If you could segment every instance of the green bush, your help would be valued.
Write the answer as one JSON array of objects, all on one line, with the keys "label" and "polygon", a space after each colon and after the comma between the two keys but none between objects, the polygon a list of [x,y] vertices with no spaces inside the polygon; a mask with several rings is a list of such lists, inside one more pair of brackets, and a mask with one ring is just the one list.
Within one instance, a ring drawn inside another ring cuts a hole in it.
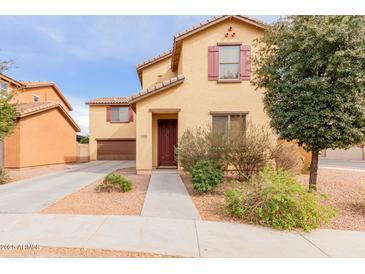
[{"label": "green bush", "polygon": [[132,188],[132,182],[128,180],[119,174],[113,172],[108,174],[100,185],[96,187],[96,191],[101,192],[113,192],[111,191],[127,192],[131,190]]},{"label": "green bush", "polygon": [[335,210],[329,206],[323,204],[323,195],[307,192],[303,186],[297,182],[293,175],[285,171],[280,170],[275,173],[271,167],[267,166],[257,175],[252,177],[248,186],[243,190],[234,189],[228,190],[225,194],[225,207],[226,211],[229,215],[241,218],[253,223],[257,223],[271,226],[277,229],[288,229],[301,228],[306,231],[318,228],[321,224],[329,222],[335,215]]},{"label": "green bush", "polygon": [[11,179],[7,172],[7,171],[4,167],[0,166],[0,185],[3,184],[10,182]]},{"label": "green bush", "polygon": [[224,177],[224,173],[222,168],[217,164],[213,161],[209,160],[199,160],[195,165],[192,172],[192,183],[194,190],[198,193],[203,193],[211,191],[215,186],[223,181]]},{"label": "green bush", "polygon": [[241,218],[244,217],[245,211],[245,209],[243,205],[244,201],[244,197],[241,191],[237,189],[231,188],[232,189],[228,189],[225,193],[225,206],[227,213],[233,216]]}]

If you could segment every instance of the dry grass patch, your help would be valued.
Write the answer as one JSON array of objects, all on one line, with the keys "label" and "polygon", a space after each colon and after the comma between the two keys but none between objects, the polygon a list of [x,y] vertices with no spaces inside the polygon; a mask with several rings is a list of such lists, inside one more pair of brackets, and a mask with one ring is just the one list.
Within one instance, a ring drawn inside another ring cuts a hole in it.
[{"label": "dry grass patch", "polygon": [[67,196],[41,211],[41,213],[50,214],[79,214],[102,215],[140,215],[148,186],[150,177],[149,175],[137,175],[135,168],[119,169],[115,172],[133,182],[132,190],[128,192],[96,192],[95,188],[101,183],[103,179],[97,181],[68,196]]},{"label": "dry grass patch", "polygon": [[0,257],[3,258],[172,258],[172,256],[151,253],[133,252],[98,249],[76,248],[65,248],[39,247],[41,248],[19,250],[15,249],[9,250],[0,250]]}]

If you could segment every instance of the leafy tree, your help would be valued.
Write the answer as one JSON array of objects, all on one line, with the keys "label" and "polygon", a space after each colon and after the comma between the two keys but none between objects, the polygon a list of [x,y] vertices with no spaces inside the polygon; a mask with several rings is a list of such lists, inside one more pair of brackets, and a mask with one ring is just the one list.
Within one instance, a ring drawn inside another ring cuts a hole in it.
[{"label": "leafy tree", "polygon": [[365,16],[289,16],[273,24],[257,42],[258,50],[253,63],[255,76],[252,82],[259,88],[265,88],[264,104],[266,112],[271,116],[271,125],[276,131],[280,138],[290,141],[296,141],[308,151],[312,152],[309,186],[310,190],[316,190],[319,151],[326,149],[347,148],[365,141]]},{"label": "leafy tree", "polygon": [[79,142],[81,144],[89,144],[89,136],[81,136]]},{"label": "leafy tree", "polygon": [[[9,135],[12,133],[15,126],[16,120],[16,109],[15,105],[10,103],[12,97],[11,93],[10,95],[4,95],[0,94],[0,141],[4,139],[4,137]],[[9,67],[12,63],[13,62],[7,61],[0,61],[0,73],[9,68]]]}]

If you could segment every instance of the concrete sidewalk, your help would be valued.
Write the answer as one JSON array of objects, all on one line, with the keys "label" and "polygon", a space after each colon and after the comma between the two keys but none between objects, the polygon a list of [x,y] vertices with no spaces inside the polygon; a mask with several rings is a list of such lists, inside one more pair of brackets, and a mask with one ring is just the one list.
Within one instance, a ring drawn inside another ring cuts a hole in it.
[{"label": "concrete sidewalk", "polygon": [[89,163],[69,169],[41,176],[15,182],[0,186],[0,213],[35,213],[67,195],[68,195],[106,175],[107,173],[120,168],[132,167],[136,165],[134,161],[97,161],[95,162]]},{"label": "concrete sidewalk", "polygon": [[96,248],[140,252],[147,252],[186,257],[365,257],[365,232],[340,231],[336,230],[317,230],[310,234],[302,234],[291,232],[283,232],[252,225],[212,222],[205,221],[133,216],[52,215],[32,214],[0,214],[0,244],[16,245],[21,244],[31,244],[52,247]]},{"label": "concrete sidewalk", "polygon": [[155,170],[152,174],[143,207],[141,215],[147,217],[173,218],[174,219],[187,219],[200,220],[200,216],[179,175],[176,170]]}]

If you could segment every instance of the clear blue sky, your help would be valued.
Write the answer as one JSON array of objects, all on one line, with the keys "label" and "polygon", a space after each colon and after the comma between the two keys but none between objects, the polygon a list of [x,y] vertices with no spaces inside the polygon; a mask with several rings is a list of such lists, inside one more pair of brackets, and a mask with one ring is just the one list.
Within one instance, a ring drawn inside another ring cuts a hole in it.
[{"label": "clear blue sky", "polygon": [[[88,110],[84,103],[90,98],[116,96],[127,96],[139,90],[140,86],[136,71],[136,64],[172,48],[173,35],[207,19],[212,16],[0,16],[0,60],[11,59],[15,61],[15,67],[5,73],[18,80],[31,81],[52,81],[56,83],[74,107],[73,116],[82,128],[83,133],[88,133]],[[274,22],[279,16],[254,16],[268,23]]]}]

